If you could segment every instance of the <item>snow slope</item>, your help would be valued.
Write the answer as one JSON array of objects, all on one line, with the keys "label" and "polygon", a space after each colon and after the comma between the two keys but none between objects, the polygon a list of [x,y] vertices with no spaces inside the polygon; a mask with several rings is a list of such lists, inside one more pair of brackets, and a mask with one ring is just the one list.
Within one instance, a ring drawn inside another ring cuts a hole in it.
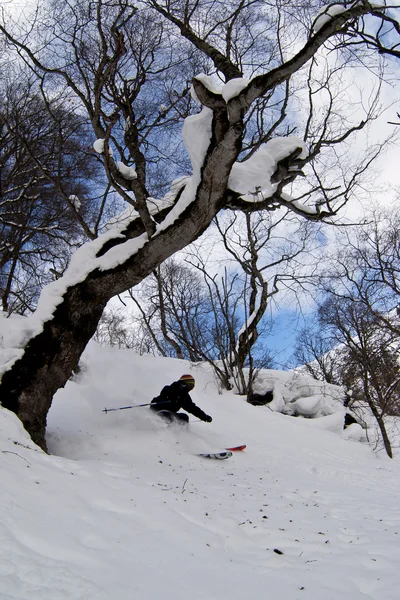
[{"label": "snow slope", "polygon": [[[0,600],[234,600],[271,598],[275,600],[398,600],[400,556],[400,465],[364,445],[341,438],[338,413],[315,420],[292,418],[263,407],[252,407],[230,392],[219,395],[211,371],[204,365],[193,366],[178,360],[138,356],[130,351],[104,349],[92,343],[84,354],[84,371],[56,395],[48,422],[49,457],[35,447],[14,415],[0,408],[0,479],[2,484],[0,510]],[[189,430],[164,425],[145,407],[103,414],[102,409],[149,401],[164,386],[187,371],[197,378],[192,399],[214,418],[211,424],[193,421]],[[217,449],[246,442],[248,449],[226,461],[212,461],[194,456],[197,451]]]}]

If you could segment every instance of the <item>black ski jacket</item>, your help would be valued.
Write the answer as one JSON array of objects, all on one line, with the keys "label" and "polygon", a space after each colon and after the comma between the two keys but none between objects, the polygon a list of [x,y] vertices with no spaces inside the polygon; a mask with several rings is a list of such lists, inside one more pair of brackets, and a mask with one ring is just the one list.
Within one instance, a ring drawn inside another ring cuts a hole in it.
[{"label": "black ski jacket", "polygon": [[173,383],[163,388],[159,396],[152,400],[150,408],[156,411],[167,410],[173,412],[178,412],[181,408],[202,420],[206,421],[208,417],[192,400],[185,384],[180,381],[176,381]]}]

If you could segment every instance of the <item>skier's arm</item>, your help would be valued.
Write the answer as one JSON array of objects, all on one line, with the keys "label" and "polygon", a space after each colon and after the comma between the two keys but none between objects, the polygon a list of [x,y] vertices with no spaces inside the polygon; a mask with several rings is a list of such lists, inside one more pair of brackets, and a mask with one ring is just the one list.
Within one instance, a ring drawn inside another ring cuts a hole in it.
[{"label": "skier's arm", "polygon": [[184,402],[182,403],[182,407],[188,412],[192,414],[203,421],[207,422],[211,422],[212,418],[199,408],[191,399],[189,393],[185,394]]},{"label": "skier's arm", "polygon": [[170,404],[169,391],[169,386],[165,386],[161,391],[159,396],[155,397],[151,402],[151,404],[150,408],[156,411],[164,409],[168,409],[168,405]]}]

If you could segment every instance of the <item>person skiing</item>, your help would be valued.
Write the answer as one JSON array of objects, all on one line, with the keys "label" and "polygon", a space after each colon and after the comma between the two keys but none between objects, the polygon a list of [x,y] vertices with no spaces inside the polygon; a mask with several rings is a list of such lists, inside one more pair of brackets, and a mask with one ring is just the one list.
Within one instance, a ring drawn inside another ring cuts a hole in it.
[{"label": "person skiing", "polygon": [[150,409],[157,412],[158,415],[169,422],[189,423],[189,416],[184,413],[178,412],[181,408],[197,417],[203,421],[208,422],[212,422],[212,417],[203,412],[192,400],[189,393],[195,386],[195,381],[192,375],[185,374],[178,380],[169,385],[165,386],[162,390],[159,396],[155,397],[151,402]]}]

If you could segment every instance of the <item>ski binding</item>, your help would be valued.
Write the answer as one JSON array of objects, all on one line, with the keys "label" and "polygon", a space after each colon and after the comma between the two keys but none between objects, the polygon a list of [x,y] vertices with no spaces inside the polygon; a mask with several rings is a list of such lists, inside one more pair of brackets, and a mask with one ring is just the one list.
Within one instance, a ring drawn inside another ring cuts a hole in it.
[{"label": "ski binding", "polygon": [[224,460],[229,458],[233,455],[231,451],[221,451],[223,452],[207,453],[199,453],[198,456],[200,457],[219,460]]}]

